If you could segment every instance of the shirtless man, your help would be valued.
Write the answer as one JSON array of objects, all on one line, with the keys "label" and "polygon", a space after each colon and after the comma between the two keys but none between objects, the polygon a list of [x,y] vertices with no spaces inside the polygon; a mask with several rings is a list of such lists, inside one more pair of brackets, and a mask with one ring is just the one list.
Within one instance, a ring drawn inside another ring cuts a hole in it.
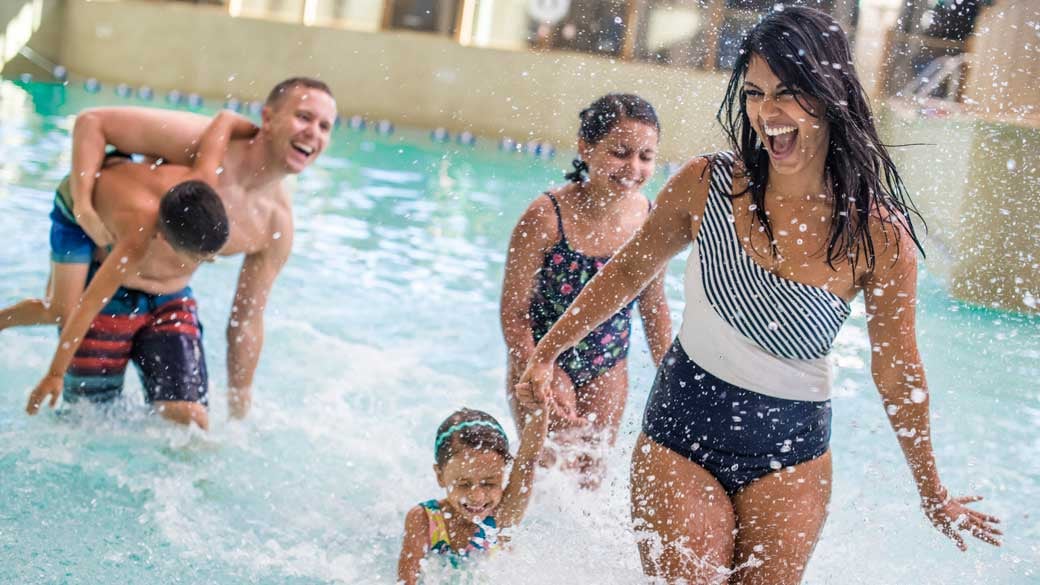
[{"label": "shirtless man", "polygon": [[[243,418],[250,408],[253,378],[263,343],[263,314],[272,285],[291,252],[293,237],[291,196],[282,182],[287,176],[297,174],[307,167],[326,149],[338,110],[330,89],[322,81],[301,77],[284,80],[271,91],[263,108],[261,129],[253,139],[230,142],[216,186],[230,219],[230,236],[220,255],[244,254],[227,329],[228,400],[231,417]],[[95,242],[104,245],[112,240],[103,223],[98,220],[89,201],[97,170],[101,168],[107,143],[127,152],[148,154],[176,164],[189,164],[198,147],[198,139],[209,120],[196,114],[144,108],[104,108],[84,111],[76,119],[73,136],[73,172],[71,186],[79,223]]]}]

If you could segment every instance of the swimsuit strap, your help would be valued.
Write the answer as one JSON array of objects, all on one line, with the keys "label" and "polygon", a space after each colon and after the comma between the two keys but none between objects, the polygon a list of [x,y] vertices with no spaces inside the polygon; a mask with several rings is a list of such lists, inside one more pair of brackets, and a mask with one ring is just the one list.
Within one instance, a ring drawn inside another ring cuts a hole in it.
[{"label": "swimsuit strap", "polygon": [[450,537],[448,532],[443,514],[436,500],[431,500],[420,504],[427,513],[429,532],[429,541],[430,550],[436,551],[440,551],[446,548],[450,551]]},{"label": "swimsuit strap", "polygon": [[561,243],[566,243],[567,239],[565,234],[561,210],[558,201],[552,193],[547,191],[544,194],[549,198],[553,205],[556,214]]}]

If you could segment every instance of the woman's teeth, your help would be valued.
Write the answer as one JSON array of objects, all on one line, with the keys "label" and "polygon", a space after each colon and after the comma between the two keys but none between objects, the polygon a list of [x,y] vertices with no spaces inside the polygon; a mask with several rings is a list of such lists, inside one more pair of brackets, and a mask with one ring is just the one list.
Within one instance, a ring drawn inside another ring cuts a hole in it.
[{"label": "woman's teeth", "polygon": [[764,129],[765,133],[769,136],[777,136],[795,131],[798,128],[795,126],[783,126],[773,127],[765,126]]}]

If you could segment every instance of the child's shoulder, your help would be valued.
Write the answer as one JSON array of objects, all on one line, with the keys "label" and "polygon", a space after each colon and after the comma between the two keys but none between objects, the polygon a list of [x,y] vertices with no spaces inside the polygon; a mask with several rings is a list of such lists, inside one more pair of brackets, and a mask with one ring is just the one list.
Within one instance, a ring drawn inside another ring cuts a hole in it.
[{"label": "child's shoulder", "polygon": [[546,191],[533,199],[520,217],[517,223],[517,229],[523,226],[525,234],[544,235],[550,239],[556,235],[558,220],[556,208],[552,200],[546,195],[551,192]]},{"label": "child's shoulder", "polygon": [[[405,527],[426,527],[427,521],[429,511],[433,511],[438,509],[436,500],[431,500],[414,505],[406,514],[405,519]],[[430,506],[432,503],[433,507]]]}]

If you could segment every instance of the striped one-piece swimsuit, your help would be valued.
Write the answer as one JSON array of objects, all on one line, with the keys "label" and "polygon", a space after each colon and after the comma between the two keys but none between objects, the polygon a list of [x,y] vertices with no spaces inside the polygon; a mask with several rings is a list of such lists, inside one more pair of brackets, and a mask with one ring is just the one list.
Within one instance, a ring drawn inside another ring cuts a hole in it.
[{"label": "striped one-piece swimsuit", "polygon": [[708,469],[730,494],[770,472],[811,460],[827,451],[830,434],[830,368],[826,358],[838,332],[851,311],[848,302],[832,292],[780,277],[761,267],[744,249],[734,226],[732,199],[734,156],[730,153],[713,154],[707,204],[686,268],[686,305],[680,333],[661,365],[644,415],[643,430],[651,439]]}]

